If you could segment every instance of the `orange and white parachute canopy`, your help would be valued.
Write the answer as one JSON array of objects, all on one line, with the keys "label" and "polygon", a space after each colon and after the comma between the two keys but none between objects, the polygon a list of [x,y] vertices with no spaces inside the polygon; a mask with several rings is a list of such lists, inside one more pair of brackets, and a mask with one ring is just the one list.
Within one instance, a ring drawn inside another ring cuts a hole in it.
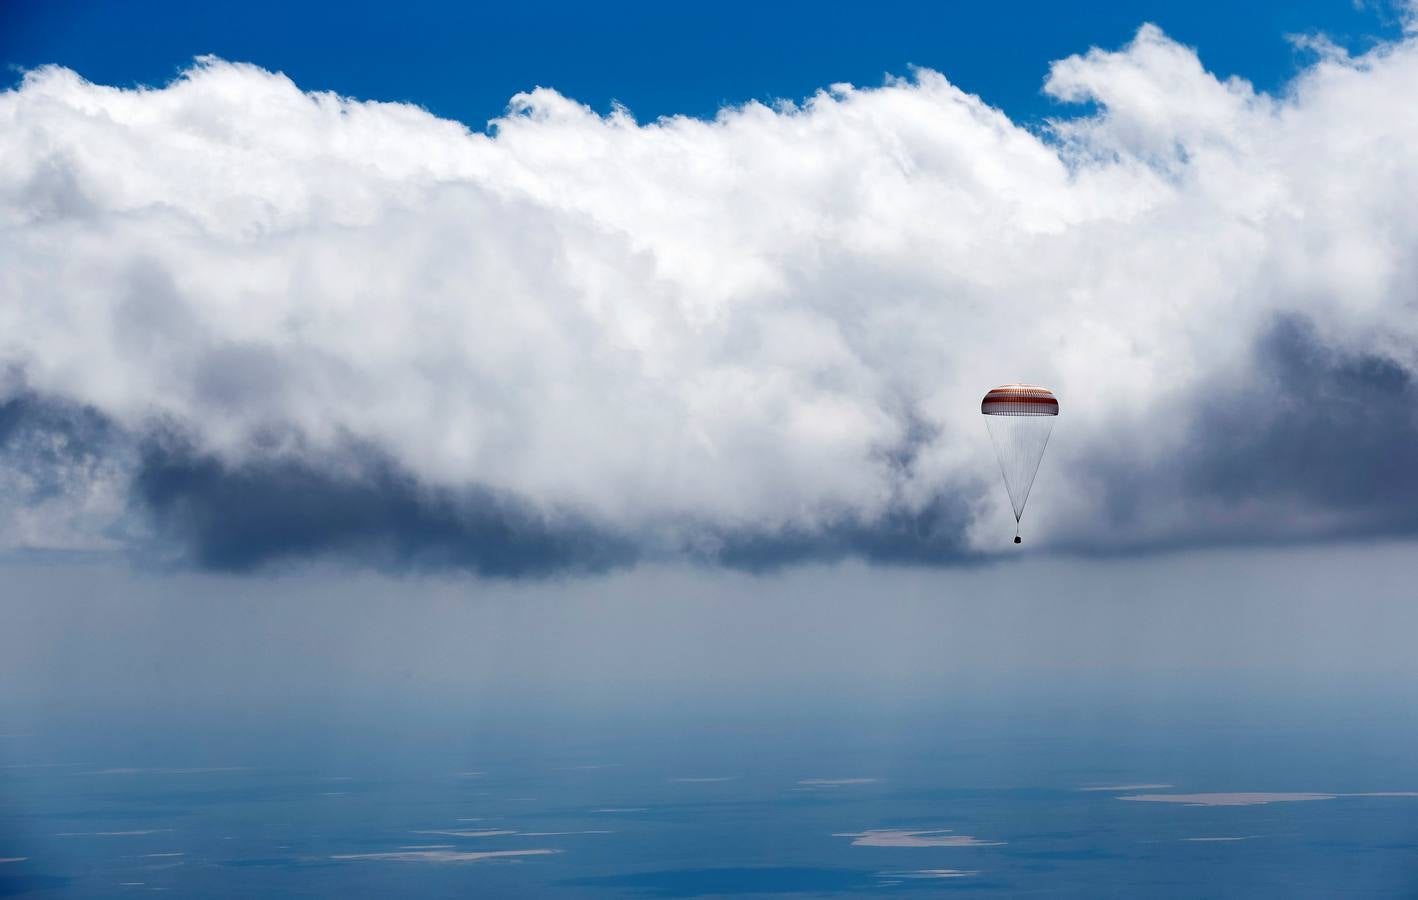
[{"label": "orange and white parachute canopy", "polygon": [[989,391],[982,400],[981,411],[983,415],[1010,416],[1058,416],[1059,404],[1054,394],[1046,388],[1030,384],[1016,383],[997,387]]}]

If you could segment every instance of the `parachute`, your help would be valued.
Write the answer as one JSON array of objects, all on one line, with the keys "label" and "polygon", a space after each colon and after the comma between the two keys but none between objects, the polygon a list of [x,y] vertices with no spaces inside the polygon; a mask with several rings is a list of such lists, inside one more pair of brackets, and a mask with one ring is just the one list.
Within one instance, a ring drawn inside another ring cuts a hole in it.
[{"label": "parachute", "polygon": [[1005,485],[1016,517],[1015,543],[1021,543],[1018,526],[1059,409],[1058,401],[1052,392],[1045,388],[1027,384],[1007,384],[989,391],[982,400],[981,409],[998,458]]}]

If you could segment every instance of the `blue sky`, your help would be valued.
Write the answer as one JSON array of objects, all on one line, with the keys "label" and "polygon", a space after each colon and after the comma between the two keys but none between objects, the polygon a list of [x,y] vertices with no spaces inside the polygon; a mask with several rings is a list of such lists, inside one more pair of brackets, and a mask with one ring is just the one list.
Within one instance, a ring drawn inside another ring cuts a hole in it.
[{"label": "blue sky", "polygon": [[904,75],[912,64],[932,68],[1016,118],[1037,119],[1058,111],[1039,91],[1051,61],[1093,46],[1120,46],[1145,22],[1154,22],[1177,40],[1198,48],[1204,64],[1219,75],[1245,77],[1262,89],[1274,89],[1294,74],[1300,59],[1286,36],[1323,32],[1340,44],[1360,51],[1398,32],[1397,16],[1385,3],[1330,0],[1227,2],[1162,0],[1066,5],[1038,0],[997,4],[882,2],[867,11],[858,4],[800,2],[684,4],[634,3],[524,5],[417,1],[391,4],[358,0],[337,6],[308,2],[187,3],[163,0],[117,4],[82,0],[6,3],[0,33],[0,59],[13,66],[68,65],[95,82],[162,85],[198,55],[211,54],[285,72],[308,90],[331,90],[357,98],[407,101],[477,126],[501,113],[511,94],[539,85],[555,88],[602,111],[618,100],[643,119],[678,113],[711,116],[720,106],[752,99],[801,98],[832,82],[878,85],[886,73]]}]

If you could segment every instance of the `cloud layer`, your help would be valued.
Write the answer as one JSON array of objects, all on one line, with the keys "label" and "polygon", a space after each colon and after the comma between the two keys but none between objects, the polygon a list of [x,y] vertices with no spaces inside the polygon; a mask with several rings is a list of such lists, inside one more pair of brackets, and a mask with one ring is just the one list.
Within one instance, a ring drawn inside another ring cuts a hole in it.
[{"label": "cloud layer", "polygon": [[678,117],[641,125],[622,109],[604,117],[547,88],[519,95],[484,134],[407,106],[305,93],[281,74],[207,58],[163,89],[120,89],[87,83],[66,68],[37,69],[0,101],[0,452],[0,538],[8,547],[158,549],[212,568],[243,569],[282,559],[333,555],[377,563],[451,565],[497,574],[606,568],[649,556],[682,555],[753,568],[849,554],[902,562],[962,559],[1008,545],[1010,513],[977,409],[980,393],[997,383],[1028,379],[1054,388],[1064,410],[1024,523],[1031,542],[1090,554],[1244,540],[1302,540],[1418,528],[1414,371],[1418,358],[1418,122],[1410,112],[1418,55],[1413,36],[1352,59],[1326,45],[1279,98],[1206,73],[1194,53],[1147,25],[1127,47],[1057,61],[1044,90],[1083,111],[1035,134],[925,69],[870,90],[837,84],[799,105],[727,107],[712,121]]}]

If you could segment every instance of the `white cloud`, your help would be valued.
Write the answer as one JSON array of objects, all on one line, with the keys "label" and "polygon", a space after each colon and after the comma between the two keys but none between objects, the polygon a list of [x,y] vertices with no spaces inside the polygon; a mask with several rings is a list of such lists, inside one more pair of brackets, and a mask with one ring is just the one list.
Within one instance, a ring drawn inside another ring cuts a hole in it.
[{"label": "white cloud", "polygon": [[933,847],[959,847],[1000,846],[1006,842],[988,841],[967,835],[951,833],[949,829],[916,831],[897,829],[873,829],[858,833],[837,833],[834,837],[851,837],[853,846],[916,848]]},{"label": "white cloud", "polygon": [[800,779],[797,784],[808,787],[827,788],[835,788],[845,786],[871,784],[879,782],[881,779],[873,777],[854,777],[850,778],[824,778]]},{"label": "white cloud", "polygon": [[[1417,364],[1418,118],[1410,114],[1418,60],[1414,37],[1355,58],[1324,54],[1278,98],[1208,74],[1193,53],[1148,25],[1121,51],[1093,50],[1054,64],[1045,89],[1060,100],[1096,102],[1098,114],[1058,121],[1045,140],[926,69],[872,90],[838,84],[799,105],[724,108],[712,122],[678,117],[641,125],[622,110],[603,117],[549,89],[519,95],[486,135],[407,106],[306,93],[281,74],[209,58],[160,90],[92,85],[62,67],[34,70],[0,101],[0,362],[36,394],[92,408],[129,435],[178,424],[207,452],[230,464],[294,457],[338,470],[350,441],[376,446],[429,490],[483,486],[662,550],[709,549],[721,535],[800,533],[918,513],[944,498],[961,509],[966,543],[992,548],[1007,541],[1007,507],[975,407],[984,388],[1021,378],[1051,385],[1064,411],[1025,524],[1042,542],[1092,548],[1174,541],[1262,524],[1282,535],[1348,527],[1363,516],[1279,489],[1255,498],[1197,493],[1173,471],[1175,458],[1228,436],[1202,433],[1194,417],[1224,385],[1232,398],[1276,392],[1254,349],[1279,314],[1305,316],[1328,352],[1383,355],[1408,372]],[[0,479],[7,546],[111,546],[133,458],[67,455],[56,484],[42,491],[14,469]],[[1148,509],[1119,536],[1110,460],[1126,458]]]},{"label": "white cloud", "polygon": [[883,877],[917,879],[944,879],[970,877],[978,875],[979,871],[948,869],[924,869],[907,872],[889,873],[881,873]]},{"label": "white cloud", "polygon": [[560,853],[558,849],[534,849],[470,852],[446,850],[407,850],[367,853],[330,855],[331,860],[364,860],[406,862],[452,863],[475,862],[493,859],[533,856]]},{"label": "white cloud", "polygon": [[1310,792],[1218,792],[1214,793],[1179,794],[1145,794],[1125,796],[1117,798],[1125,801],[1168,803],[1190,806],[1240,806],[1263,805],[1280,802],[1295,802],[1333,800],[1342,797],[1418,797],[1418,792],[1316,793]]},{"label": "white cloud", "polygon": [[158,829],[128,830],[120,831],[76,832],[58,833],[54,836],[143,836],[168,832],[174,830],[169,828],[160,828]]}]

